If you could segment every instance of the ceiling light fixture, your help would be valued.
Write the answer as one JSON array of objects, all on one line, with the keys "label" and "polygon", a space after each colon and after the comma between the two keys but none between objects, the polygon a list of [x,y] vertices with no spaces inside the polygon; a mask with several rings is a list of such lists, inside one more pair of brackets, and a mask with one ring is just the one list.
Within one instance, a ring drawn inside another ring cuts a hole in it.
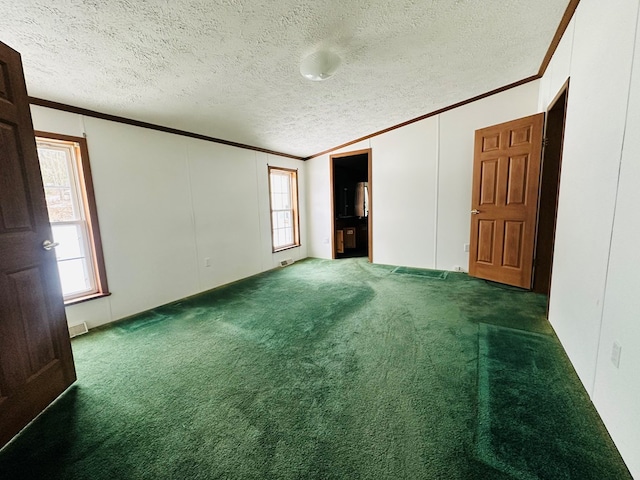
[{"label": "ceiling light fixture", "polygon": [[334,75],[340,65],[341,59],[336,53],[326,50],[318,50],[303,59],[300,66],[300,73],[306,78],[313,81],[322,81]]}]

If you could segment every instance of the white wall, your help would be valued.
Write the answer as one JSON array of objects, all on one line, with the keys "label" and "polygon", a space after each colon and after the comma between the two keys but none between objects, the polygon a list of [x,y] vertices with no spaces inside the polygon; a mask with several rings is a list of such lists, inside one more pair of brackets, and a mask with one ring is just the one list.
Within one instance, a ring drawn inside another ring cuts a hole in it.
[{"label": "white wall", "polygon": [[[532,82],[527,84],[378,136],[331,153],[339,153],[367,148],[372,148],[372,187],[373,261],[377,263],[449,270],[459,266],[466,270],[468,266],[468,253],[464,252],[464,244],[469,243],[474,131],[480,128],[537,113],[539,82]],[[330,230],[329,153],[307,161],[307,173],[309,256],[331,259]]]},{"label": "white wall", "polygon": [[435,264],[435,230],[438,140],[438,117],[432,117],[423,121],[374,137],[370,141],[372,152],[372,186],[374,263],[405,265],[432,269]]},{"label": "white wall", "polygon": [[463,252],[463,245],[470,242],[470,218],[475,130],[537,113],[537,97],[539,86],[536,81],[481,100],[444,113],[440,115],[440,153],[438,199],[437,259],[436,268],[450,271],[456,265],[462,266],[466,272],[468,266],[468,253]]},{"label": "white wall", "polygon": [[[640,237],[640,218],[638,214],[640,175],[640,43],[637,39],[639,0],[606,2],[582,0],[540,85],[539,105],[545,109],[566,79],[570,78],[549,318],[574,366],[634,477],[640,478],[640,377],[636,368],[640,363],[640,282],[637,277],[640,265],[637,242]],[[619,369],[612,364],[611,356],[614,340],[622,346]]]},{"label": "white wall", "polygon": [[[550,319],[586,388],[592,392],[598,342],[617,182],[625,120],[637,8],[637,2],[617,2],[616,7],[596,1],[585,1],[577,10],[574,17],[575,28],[572,53],[561,58],[563,62],[570,60],[569,73],[571,77],[565,133],[550,310]],[[553,68],[559,68],[560,57]],[[549,97],[557,92],[549,91]]]},{"label": "white wall", "polygon": [[[634,59],[633,84],[623,147],[620,180],[617,195],[610,260],[605,290],[601,335],[595,375],[593,398],[609,429],[636,478],[640,478],[640,375],[637,370],[640,363],[640,281],[638,277],[640,269],[640,251],[638,247],[640,236],[640,216],[637,211],[640,204],[640,140],[640,43],[637,41]],[[612,344],[616,340],[623,348],[620,359],[620,366],[617,370],[610,360]]]},{"label": "white wall", "polygon": [[[92,171],[108,281],[112,296],[66,307],[69,325],[86,321],[90,328],[106,323],[273,268],[281,258],[301,259],[307,256],[305,217],[305,166],[304,162],[73,114],[40,107],[31,107],[35,130],[78,136],[86,133]],[[267,164],[299,169],[302,246],[276,254],[271,251]],[[205,267],[205,258],[210,258],[211,266]]]}]

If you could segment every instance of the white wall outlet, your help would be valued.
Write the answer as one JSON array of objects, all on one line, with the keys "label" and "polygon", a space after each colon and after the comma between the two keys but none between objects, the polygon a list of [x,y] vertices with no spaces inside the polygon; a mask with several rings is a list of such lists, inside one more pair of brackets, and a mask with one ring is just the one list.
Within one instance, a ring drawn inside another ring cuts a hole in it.
[{"label": "white wall outlet", "polygon": [[470,250],[470,244],[466,243],[463,246],[464,253],[465,252],[469,252]]},{"label": "white wall outlet", "polygon": [[204,260],[204,266],[207,267],[211,267],[211,261],[210,257],[205,257]]},{"label": "white wall outlet", "polygon": [[457,265],[453,267],[453,271],[458,272],[463,272],[465,271],[463,267]]},{"label": "white wall outlet", "polygon": [[621,345],[616,341],[614,341],[611,354],[611,360],[613,364],[616,368],[619,368],[621,353]]}]

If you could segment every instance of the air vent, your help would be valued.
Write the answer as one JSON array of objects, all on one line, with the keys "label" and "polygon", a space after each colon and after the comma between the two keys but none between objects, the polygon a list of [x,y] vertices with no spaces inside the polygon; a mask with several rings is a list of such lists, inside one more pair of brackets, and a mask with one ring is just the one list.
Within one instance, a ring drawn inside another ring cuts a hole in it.
[{"label": "air vent", "polygon": [[280,261],[280,267],[285,267],[294,263],[294,261],[292,258],[288,258],[290,259],[287,259]]},{"label": "air vent", "polygon": [[88,328],[86,322],[83,322],[83,323],[69,327],[69,331],[70,337],[71,338],[84,334],[88,332]]}]

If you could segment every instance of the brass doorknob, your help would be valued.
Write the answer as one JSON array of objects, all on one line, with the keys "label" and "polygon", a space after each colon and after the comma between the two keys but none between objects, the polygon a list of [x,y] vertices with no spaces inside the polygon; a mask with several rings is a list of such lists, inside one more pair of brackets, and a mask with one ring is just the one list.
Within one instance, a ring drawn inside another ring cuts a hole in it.
[{"label": "brass doorknob", "polygon": [[472,211],[471,209],[471,214],[476,215],[482,212],[478,211],[480,210],[474,209]]}]

